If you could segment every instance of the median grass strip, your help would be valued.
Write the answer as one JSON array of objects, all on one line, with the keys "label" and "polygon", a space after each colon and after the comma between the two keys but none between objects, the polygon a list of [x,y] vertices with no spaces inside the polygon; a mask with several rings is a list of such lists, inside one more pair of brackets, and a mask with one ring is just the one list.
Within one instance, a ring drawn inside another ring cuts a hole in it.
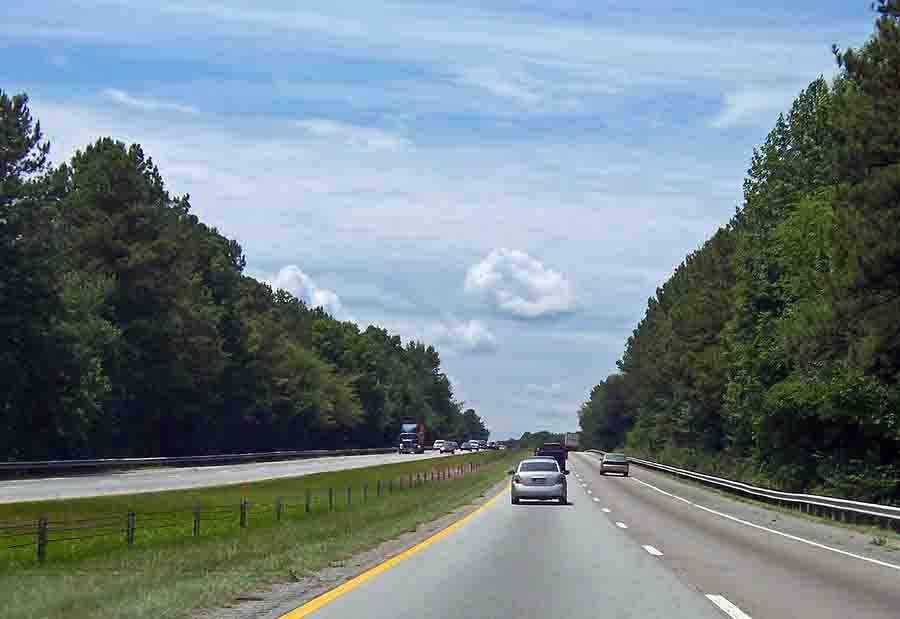
[{"label": "median grass strip", "polygon": [[[226,529],[193,539],[190,531],[149,539],[131,546],[109,546],[104,552],[71,550],[50,556],[42,567],[8,563],[0,567],[0,594],[6,599],[3,616],[12,619],[39,617],[84,619],[93,618],[190,617],[197,609],[224,605],[240,592],[257,586],[286,581],[372,547],[471,501],[504,477],[506,469],[521,457],[519,453],[484,452],[461,457],[418,461],[246,485],[242,488],[229,487],[73,501],[79,505],[18,505],[16,513],[34,515],[52,507],[69,516],[95,514],[97,506],[121,508],[120,500],[133,509],[168,506],[170,512],[198,501],[198,494],[211,503],[238,498],[258,503],[288,495],[288,489],[303,497],[305,488],[335,488],[336,510],[319,509],[283,517],[277,524],[269,511],[267,518],[259,512],[246,528]],[[369,483],[370,492],[375,481],[476,460],[484,463],[478,471],[463,476],[396,490],[392,494],[346,505],[345,487]]]}]

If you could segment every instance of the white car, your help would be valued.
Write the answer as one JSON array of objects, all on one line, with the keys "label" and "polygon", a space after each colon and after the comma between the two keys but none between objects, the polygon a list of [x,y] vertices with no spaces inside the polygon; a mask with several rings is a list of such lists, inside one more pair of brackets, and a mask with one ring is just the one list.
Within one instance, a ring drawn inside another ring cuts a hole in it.
[{"label": "white car", "polygon": [[433,450],[440,452],[447,441],[443,440],[435,440],[433,444]]}]

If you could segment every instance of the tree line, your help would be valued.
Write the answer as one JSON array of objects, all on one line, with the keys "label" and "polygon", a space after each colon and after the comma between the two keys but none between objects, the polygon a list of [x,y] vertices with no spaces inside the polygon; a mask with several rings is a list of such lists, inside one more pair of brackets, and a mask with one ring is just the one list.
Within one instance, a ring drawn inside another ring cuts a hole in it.
[{"label": "tree line", "polygon": [[438,436],[486,436],[485,425],[474,409],[463,410],[442,367],[437,349],[419,341],[406,342],[375,325],[362,330],[244,273],[246,259],[240,244],[201,222],[191,211],[189,197],[170,194],[156,165],[137,144],[128,146],[111,138],[100,138],[57,167],[49,163],[50,146],[28,107],[28,95],[0,93],[0,459],[13,460],[91,457],[185,455],[257,450],[385,446],[394,442],[402,420],[426,422]]},{"label": "tree line", "polygon": [[874,35],[859,49],[833,50],[840,71],[832,83],[819,77],[803,90],[754,153],[744,184],[744,198],[734,217],[686,259],[648,302],[645,315],[628,340],[617,371],[595,386],[579,411],[583,441],[597,448],[627,447],[633,454],[796,490],[810,490],[873,500],[900,501],[900,202],[900,0],[880,0]]}]

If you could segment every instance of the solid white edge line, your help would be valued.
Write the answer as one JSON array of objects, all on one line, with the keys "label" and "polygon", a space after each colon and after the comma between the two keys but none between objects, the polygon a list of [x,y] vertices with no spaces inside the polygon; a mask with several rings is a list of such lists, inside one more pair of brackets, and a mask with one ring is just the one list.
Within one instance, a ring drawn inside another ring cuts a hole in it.
[{"label": "solid white edge line", "polygon": [[627,529],[628,527],[628,525],[622,522],[615,522],[616,526],[622,529]]},{"label": "solid white edge line", "polygon": [[651,545],[642,545],[643,549],[650,554],[654,556],[663,556],[663,553]]},{"label": "solid white edge line", "polygon": [[714,594],[706,594],[706,597],[721,610],[727,615],[733,619],[753,619],[723,596]]},{"label": "solid white edge line", "polygon": [[721,517],[744,525],[818,548],[826,550],[863,561],[884,567],[900,571],[900,565],[894,564],[845,551],[810,540],[776,530],[744,520],[692,502],[679,496],[668,493],[653,485],[635,478],[635,480],[644,485],[663,494],[679,500],[697,508]]}]

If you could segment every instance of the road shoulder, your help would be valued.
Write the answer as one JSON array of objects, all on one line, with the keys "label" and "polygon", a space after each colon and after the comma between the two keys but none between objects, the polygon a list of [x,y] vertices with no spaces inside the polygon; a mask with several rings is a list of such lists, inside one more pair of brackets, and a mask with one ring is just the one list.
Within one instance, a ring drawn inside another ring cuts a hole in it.
[{"label": "road shoulder", "polygon": [[[721,492],[632,464],[631,479],[644,482],[664,491],[705,507],[757,525],[769,528],[814,542],[870,558],[900,565],[900,540],[894,532],[876,529],[844,527],[826,520],[796,515],[788,511],[783,511],[758,502],[741,500]],[[879,537],[884,539],[883,546],[872,543]],[[646,491],[654,490],[645,486]]]},{"label": "road shoulder", "polygon": [[503,489],[509,483],[504,479],[473,501],[435,520],[418,525],[415,530],[405,533],[398,537],[384,542],[374,548],[354,555],[348,559],[333,563],[330,567],[300,576],[295,582],[275,585],[271,587],[246,592],[237,597],[234,602],[226,607],[199,612],[193,615],[193,619],[275,619],[389,559],[418,544],[473,512]]}]

